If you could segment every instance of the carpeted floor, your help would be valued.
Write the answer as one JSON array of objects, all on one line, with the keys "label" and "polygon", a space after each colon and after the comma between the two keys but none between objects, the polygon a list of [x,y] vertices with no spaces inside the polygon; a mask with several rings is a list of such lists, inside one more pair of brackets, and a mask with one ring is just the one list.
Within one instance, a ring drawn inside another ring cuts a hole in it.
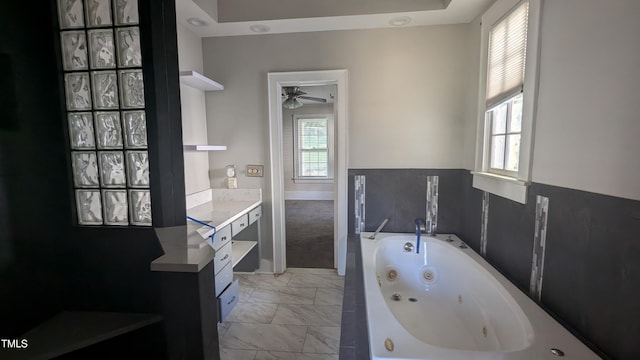
[{"label": "carpeted floor", "polygon": [[334,237],[333,230],[334,209],[332,200],[285,200],[286,229],[286,257],[287,267],[308,268],[333,268]]}]

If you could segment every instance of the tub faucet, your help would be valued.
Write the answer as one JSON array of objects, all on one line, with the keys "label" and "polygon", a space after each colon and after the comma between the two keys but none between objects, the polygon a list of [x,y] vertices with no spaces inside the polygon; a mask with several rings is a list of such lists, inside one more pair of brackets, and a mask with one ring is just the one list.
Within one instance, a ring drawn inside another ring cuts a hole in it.
[{"label": "tub faucet", "polygon": [[420,247],[420,240],[421,234],[422,232],[426,232],[426,225],[425,220],[424,220],[420,218],[416,218],[415,220],[416,228],[416,234],[417,238],[416,245],[416,253],[419,253]]}]

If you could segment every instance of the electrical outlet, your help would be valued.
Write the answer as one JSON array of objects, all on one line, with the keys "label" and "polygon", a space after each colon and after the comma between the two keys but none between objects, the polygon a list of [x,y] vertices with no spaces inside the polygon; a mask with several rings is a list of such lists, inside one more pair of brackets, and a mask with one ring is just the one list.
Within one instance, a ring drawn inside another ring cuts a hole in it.
[{"label": "electrical outlet", "polygon": [[263,165],[247,165],[246,168],[246,175],[250,177],[263,177]]}]

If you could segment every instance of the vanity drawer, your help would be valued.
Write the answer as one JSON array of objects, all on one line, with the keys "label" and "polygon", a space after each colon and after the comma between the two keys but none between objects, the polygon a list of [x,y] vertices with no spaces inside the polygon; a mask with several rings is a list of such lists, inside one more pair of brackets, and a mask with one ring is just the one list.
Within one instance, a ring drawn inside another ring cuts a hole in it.
[{"label": "vanity drawer", "polygon": [[250,226],[252,224],[259,219],[262,215],[262,209],[260,205],[249,212],[249,222]]},{"label": "vanity drawer", "polygon": [[236,279],[218,298],[219,321],[222,322],[228,315],[235,306],[239,301],[239,283]]},{"label": "vanity drawer", "polygon": [[215,234],[214,236],[214,240],[213,247],[216,252],[230,241],[232,237],[231,234],[231,227],[228,225],[220,229],[217,229]]},{"label": "vanity drawer", "polygon": [[243,230],[249,225],[248,219],[248,215],[244,214],[238,219],[234,221],[231,225],[232,238],[234,236],[235,236]]},{"label": "vanity drawer", "polygon": [[220,249],[215,252],[214,261],[214,270],[215,274],[218,274],[231,259],[232,255],[232,247],[231,242],[227,241],[225,245],[223,245]]},{"label": "vanity drawer", "polygon": [[231,263],[230,258],[227,263],[223,267],[215,276],[215,287],[216,297],[220,295],[225,289],[233,280],[233,267]]}]

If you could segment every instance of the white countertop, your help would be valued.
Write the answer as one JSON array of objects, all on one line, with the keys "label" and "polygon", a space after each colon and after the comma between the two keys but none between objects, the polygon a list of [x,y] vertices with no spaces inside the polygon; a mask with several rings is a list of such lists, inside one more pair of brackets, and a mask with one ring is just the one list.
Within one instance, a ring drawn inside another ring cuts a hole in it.
[{"label": "white countertop", "polygon": [[[207,239],[213,232],[212,228],[187,220],[187,225],[168,228],[156,228],[155,231],[166,254],[154,260],[151,264],[151,271],[188,272],[199,272],[211,261],[215,255],[213,248],[207,245]],[[187,196],[187,215],[220,229],[239,218],[262,203],[261,189],[209,189],[202,192]]]},{"label": "white countertop", "polygon": [[[256,207],[261,204],[261,200],[253,201],[230,201],[232,200],[220,201],[213,200],[187,210],[187,215],[215,227],[216,229],[220,229],[236,220]],[[209,227],[201,225],[192,221],[187,221],[188,234],[199,233],[204,242],[213,233],[213,229]]]}]

